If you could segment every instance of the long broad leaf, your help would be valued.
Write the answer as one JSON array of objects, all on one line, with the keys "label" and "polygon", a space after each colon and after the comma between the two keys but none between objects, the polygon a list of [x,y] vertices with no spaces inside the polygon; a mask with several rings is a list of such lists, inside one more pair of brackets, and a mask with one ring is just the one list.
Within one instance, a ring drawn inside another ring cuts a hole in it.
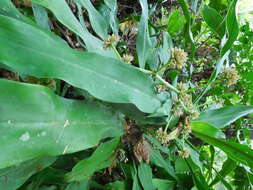
[{"label": "long broad leaf", "polygon": [[19,187],[26,182],[26,180],[34,174],[38,172],[52,164],[56,159],[56,157],[47,157],[49,158],[45,158],[30,160],[25,162],[11,167],[5,168],[0,170],[0,189],[7,190],[15,190]]},{"label": "long broad leaf", "polygon": [[104,18],[95,8],[90,1],[91,0],[75,0],[79,3],[88,11],[89,17],[90,22],[94,31],[103,39],[105,39],[107,37],[108,27],[107,23]]},{"label": "long broad leaf", "polygon": [[202,14],[205,21],[210,28],[219,35],[220,39],[221,38],[225,35],[226,30],[225,19],[223,22],[223,19],[221,15],[213,8],[208,6],[209,5],[205,5],[203,9],[202,10]]},{"label": "long broad leaf", "polygon": [[237,105],[233,106],[231,106],[218,109],[214,110],[210,110],[202,113],[200,115],[197,119],[197,121],[201,121],[209,123],[215,127],[218,128],[223,128],[226,126],[227,126],[235,121],[240,118],[251,113],[253,113],[253,106]]},{"label": "long broad leaf", "polygon": [[[219,148],[225,152],[230,158],[234,160],[249,166],[253,169],[253,150],[248,147],[248,146],[237,143],[231,142],[227,142],[218,138],[214,137],[214,133],[210,133],[210,130],[205,130],[205,128],[209,128],[211,127],[208,123],[202,122],[192,122],[191,127],[195,136],[210,144]],[[219,130],[216,128],[214,126],[212,131],[214,131]]]},{"label": "long broad leaf", "polygon": [[149,55],[151,47],[152,47],[151,40],[149,35],[148,26],[148,16],[149,18],[148,11],[148,5],[147,0],[139,0],[140,3],[142,8],[142,12],[141,19],[139,24],[137,37],[136,48],[138,56],[139,65],[141,68],[145,68],[145,65]]},{"label": "long broad leaf", "polygon": [[67,182],[68,181],[77,181],[88,180],[93,174],[96,171],[110,166],[115,158],[115,156],[113,156],[113,154],[119,142],[119,138],[115,138],[115,139],[100,145],[92,155],[92,156],[79,162],[73,169],[73,170],[66,175]]},{"label": "long broad leaf", "polygon": [[94,36],[90,33],[89,32],[86,27],[80,24],[68,6],[65,0],[30,0],[33,2],[41,5],[51,10],[59,21],[68,28],[82,38],[83,42],[84,41],[88,51],[93,52],[95,52],[99,54],[111,57],[116,57],[116,56],[112,51],[103,49],[103,42]]},{"label": "long broad leaf", "polygon": [[12,17],[23,21],[24,22],[28,23],[32,23],[32,21],[20,13],[12,3],[10,0],[1,0],[0,3],[0,14]]},{"label": "long broad leaf", "polygon": [[72,49],[52,39],[49,33],[42,31],[37,28],[14,19],[0,15],[0,53],[0,61],[18,72],[39,77],[52,78],[56,78],[64,80],[76,87],[87,90],[89,93],[97,98],[110,102],[121,103],[134,103],[138,108],[144,112],[151,113],[155,111],[161,105],[155,93],[150,77],[132,66],[111,58],[102,56],[92,53],[83,52]]},{"label": "long broad leaf", "polygon": [[152,171],[151,167],[147,164],[145,163],[141,163],[138,168],[138,175],[140,182],[142,186],[145,190],[154,190],[154,186],[152,180]]},{"label": "long broad leaf", "polygon": [[236,12],[236,8],[237,0],[233,0],[229,8],[226,20],[226,25],[228,34],[228,38],[224,46],[222,47],[221,52],[221,56],[225,55],[228,50],[230,49],[234,42],[237,38],[239,33],[239,26],[237,21]]},{"label": "long broad leaf", "polygon": [[14,82],[6,80],[0,80],[0,135],[0,150],[5,153],[0,155],[0,168],[4,168],[27,160],[39,157],[51,155],[57,155],[75,152],[95,146],[102,138],[121,135],[121,124],[117,115],[112,113],[109,109],[99,104],[64,99],[54,95],[52,91],[45,87]]}]

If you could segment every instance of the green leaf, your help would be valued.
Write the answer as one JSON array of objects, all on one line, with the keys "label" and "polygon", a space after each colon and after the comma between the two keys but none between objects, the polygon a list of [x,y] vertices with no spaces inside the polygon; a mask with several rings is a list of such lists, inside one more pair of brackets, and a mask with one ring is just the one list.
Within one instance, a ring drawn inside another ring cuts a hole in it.
[{"label": "green leaf", "polygon": [[191,126],[192,130],[196,131],[200,133],[208,133],[209,136],[216,138],[224,139],[225,137],[224,133],[219,129],[214,127],[211,125],[207,123],[199,121],[193,121],[191,124]]},{"label": "green leaf", "polygon": [[138,176],[142,186],[145,190],[154,190],[154,187],[152,181],[152,171],[151,167],[147,164],[142,162],[139,166],[138,169]]},{"label": "green leaf", "polygon": [[233,170],[237,167],[237,163],[233,160],[228,158],[223,164],[222,168],[219,172],[217,176],[215,178],[210,184],[210,186],[212,186],[219,182],[221,177],[223,180],[230,172],[235,171]]},{"label": "green leaf", "polygon": [[155,188],[159,190],[172,190],[174,189],[174,185],[175,185],[173,181],[168,180],[164,179],[160,179],[156,178],[152,180],[153,183]]},{"label": "green leaf", "polygon": [[95,151],[92,155],[92,156],[79,162],[66,176],[67,181],[71,182],[74,181],[78,181],[87,180],[92,176],[94,172],[110,166],[115,158],[115,156],[113,156],[113,154],[116,148],[119,143],[119,138],[116,138],[108,142],[101,144]]},{"label": "green leaf", "polygon": [[43,28],[50,31],[49,21],[47,12],[45,8],[37,4],[34,4],[33,2],[32,7],[35,19],[37,24]]},{"label": "green leaf", "polygon": [[99,54],[111,57],[116,57],[115,53],[113,51],[109,50],[104,50],[103,46],[103,42],[94,36],[90,33],[89,32],[85,26],[80,24],[68,6],[65,0],[31,0],[31,2],[33,2],[43,6],[51,10],[59,21],[68,28],[82,38],[86,46],[88,51],[93,52],[95,52]]},{"label": "green leaf", "polygon": [[226,30],[225,20],[223,20],[222,16],[213,8],[206,5],[205,4],[202,10],[202,14],[205,21],[210,28],[220,36],[222,39],[225,34]]},{"label": "green leaf", "polygon": [[[34,76],[41,78],[54,78],[61,79],[76,87],[87,90],[92,95],[104,101],[119,103],[134,103],[142,112],[152,113],[159,108],[161,103],[156,94],[150,77],[132,66],[111,58],[102,56],[92,53],[83,52],[76,50],[74,50],[53,39],[51,34],[12,18],[0,16],[0,50],[1,54],[0,58],[0,62],[10,67],[17,72]],[[20,51],[14,51],[18,49]]]},{"label": "green leaf", "polygon": [[55,157],[48,157],[50,158],[45,158],[30,160],[11,167],[5,168],[0,170],[0,189],[7,190],[15,190],[19,187],[26,182],[26,180],[32,176],[34,174],[38,172],[52,164],[56,159]]},{"label": "green leaf", "polygon": [[[217,131],[218,129],[214,127],[212,128],[214,129],[210,130],[211,126],[207,123],[201,122],[191,122],[191,127],[195,136],[208,143],[219,148],[225,152],[230,158],[243,164],[247,165],[253,169],[253,150],[249,148],[249,147],[245,145],[232,142],[227,142],[223,140],[214,137],[217,135]],[[208,128],[208,130],[205,129]]]},{"label": "green leaf", "polygon": [[75,101],[62,98],[57,96],[49,89],[42,86],[19,83],[0,79],[0,112],[1,116],[0,121],[0,142],[1,140],[0,149],[5,153],[0,155],[0,168],[4,168],[27,160],[44,156],[51,156],[75,152],[95,146],[103,138],[117,136],[121,135],[122,129],[117,115],[111,112],[111,110],[100,104],[80,101]]},{"label": "green leaf", "polygon": [[32,22],[31,20],[21,14],[12,3],[10,0],[1,0],[0,3],[0,15],[4,15],[15,18],[27,23],[31,24]]},{"label": "green leaf", "polygon": [[165,161],[161,154],[158,150],[152,149],[152,151],[150,157],[151,162],[157,166],[162,168],[171,176],[175,179],[178,180],[177,176],[175,174],[174,169],[169,161]]},{"label": "green leaf", "polygon": [[142,189],[139,182],[138,177],[138,172],[136,168],[135,164],[134,164],[130,166],[130,170],[132,177],[133,182],[132,189],[133,190],[141,190]]},{"label": "green leaf", "polygon": [[88,189],[89,181],[82,181],[80,182],[74,182],[68,185],[65,189],[66,190],[88,190],[89,188]]},{"label": "green leaf", "polygon": [[178,10],[173,10],[173,11],[170,16],[169,19],[167,27],[167,31],[172,35],[177,33],[181,31],[186,23],[186,21],[185,17],[182,17],[180,11]]},{"label": "green leaf", "polygon": [[105,186],[105,189],[108,190],[126,190],[126,186],[125,182],[121,181],[116,181],[111,183],[110,183]]},{"label": "green leaf", "polygon": [[118,26],[117,13],[117,0],[104,0],[105,5],[108,7],[109,19],[109,24],[114,34],[118,35],[119,25]]},{"label": "green leaf", "polygon": [[75,0],[79,3],[88,11],[89,19],[92,27],[95,32],[103,39],[105,39],[107,37],[108,27],[107,23],[104,18],[95,8],[90,1],[91,0]]},{"label": "green leaf", "polygon": [[158,51],[160,59],[160,60],[162,64],[163,65],[167,64],[171,57],[171,50],[173,46],[173,43],[171,38],[168,32],[163,32],[163,43],[161,47],[159,49],[159,53]]},{"label": "green leaf", "polygon": [[179,3],[181,7],[184,14],[184,16],[186,20],[185,30],[187,39],[191,44],[191,57],[193,60],[195,53],[196,49],[194,41],[194,39],[191,29],[191,22],[192,22],[190,10],[189,6],[188,1],[184,0],[178,0]]},{"label": "green leaf", "polygon": [[152,47],[151,40],[149,35],[148,26],[148,5],[147,0],[139,0],[140,4],[141,4],[142,12],[141,19],[139,24],[137,38],[136,45],[136,49],[138,57],[139,65],[141,68],[145,68],[145,65],[149,55],[150,51]]},{"label": "green leaf", "polygon": [[237,0],[233,0],[231,4],[230,5],[227,16],[226,21],[226,25],[228,34],[228,38],[224,46],[222,47],[221,52],[221,56],[225,55],[228,50],[230,49],[234,42],[237,38],[239,33],[239,27],[236,16],[236,8]]},{"label": "green leaf", "polygon": [[253,106],[237,105],[233,106],[224,107],[219,109],[206,111],[207,112],[202,112],[196,121],[201,121],[209,123],[213,126],[217,128],[224,128],[224,127],[229,125],[238,119],[253,112]]}]

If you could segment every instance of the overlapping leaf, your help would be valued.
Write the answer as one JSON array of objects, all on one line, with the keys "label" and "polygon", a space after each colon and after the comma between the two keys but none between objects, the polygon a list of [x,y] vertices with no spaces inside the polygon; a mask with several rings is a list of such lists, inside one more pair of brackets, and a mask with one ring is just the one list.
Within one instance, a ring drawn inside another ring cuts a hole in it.
[{"label": "overlapping leaf", "polygon": [[220,135],[219,129],[213,127],[207,123],[203,122],[192,122],[191,127],[195,136],[210,144],[219,148],[225,152],[230,158],[234,160],[249,166],[253,169],[253,150],[248,147],[248,146],[241,144],[233,142],[227,142],[216,137]]},{"label": "overlapping leaf", "polygon": [[235,121],[240,118],[251,113],[253,113],[253,106],[237,105],[233,106],[231,106],[218,109],[214,110],[210,110],[202,113],[200,115],[197,119],[197,121],[201,121],[209,123],[215,127],[218,128],[223,128],[226,126],[227,126]]},{"label": "overlapping leaf", "polygon": [[106,101],[118,103],[134,103],[138,108],[144,112],[151,113],[160,107],[160,101],[155,94],[152,82],[150,77],[133,67],[117,60],[92,53],[83,52],[71,49],[55,40],[51,37],[52,35],[33,26],[5,16],[0,16],[0,53],[0,61],[18,72],[39,77],[63,79],[72,85],[86,90],[95,97]]},{"label": "overlapping leaf", "polygon": [[89,32],[85,26],[80,24],[68,6],[65,0],[30,0],[33,2],[41,5],[51,10],[59,21],[68,28],[82,38],[86,46],[88,51],[93,52],[95,52],[99,54],[111,57],[116,57],[114,53],[112,51],[103,49],[103,42],[94,36]]},{"label": "overlapping leaf", "polygon": [[15,190],[19,187],[26,182],[27,179],[35,173],[38,172],[46,167],[47,167],[53,163],[56,159],[56,157],[49,157],[47,158],[43,158],[30,160],[25,162],[11,167],[5,168],[0,170],[0,189],[9,190]]},{"label": "overlapping leaf", "polygon": [[0,116],[1,114],[0,123],[0,150],[5,153],[0,155],[0,168],[4,168],[27,160],[39,157],[51,155],[57,155],[75,152],[89,148],[96,145],[102,138],[121,135],[121,124],[116,114],[114,114],[107,108],[99,104],[80,101],[67,100],[54,95],[52,91],[45,87],[14,82],[6,80],[0,80]]},{"label": "overlapping leaf", "polygon": [[139,65],[141,68],[145,68],[145,65],[149,55],[150,51],[152,47],[151,39],[150,38],[148,28],[148,5],[147,0],[139,0],[140,3],[142,8],[142,14],[138,29],[137,40],[136,45],[136,49],[138,56]]}]

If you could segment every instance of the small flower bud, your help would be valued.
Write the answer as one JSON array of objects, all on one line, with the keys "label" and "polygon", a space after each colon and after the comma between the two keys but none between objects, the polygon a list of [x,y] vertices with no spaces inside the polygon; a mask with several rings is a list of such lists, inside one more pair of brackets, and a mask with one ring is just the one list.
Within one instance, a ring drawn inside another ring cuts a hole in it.
[{"label": "small flower bud", "polygon": [[109,35],[107,39],[104,40],[104,48],[107,49],[111,47],[111,45],[116,44],[119,42],[120,38],[119,36],[112,34],[113,35]]},{"label": "small flower bud", "polygon": [[188,59],[188,54],[183,50],[180,48],[174,47],[176,48],[174,48],[171,50],[172,54],[172,67],[176,69],[180,69],[179,70],[183,68],[184,67],[186,62]]},{"label": "small flower bud", "polygon": [[132,55],[124,54],[122,58],[122,61],[126,63],[131,64],[131,63],[133,60],[134,59]]},{"label": "small flower bud", "polygon": [[188,89],[188,88],[187,84],[180,82],[179,82],[177,86],[178,90],[183,91],[189,90]]},{"label": "small flower bud", "polygon": [[184,148],[184,149],[178,152],[179,153],[179,157],[180,156],[183,158],[188,158],[190,154],[189,150]]},{"label": "small flower bud", "polygon": [[236,69],[232,68],[228,68],[224,69],[224,70],[222,74],[222,77],[229,87],[230,86],[236,84],[239,79],[238,72],[237,73]]}]

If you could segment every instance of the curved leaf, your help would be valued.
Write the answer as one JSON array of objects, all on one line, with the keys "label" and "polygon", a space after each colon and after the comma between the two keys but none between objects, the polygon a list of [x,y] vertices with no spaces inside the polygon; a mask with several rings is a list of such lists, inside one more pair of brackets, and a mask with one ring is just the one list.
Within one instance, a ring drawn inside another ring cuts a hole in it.
[{"label": "curved leaf", "polygon": [[0,155],[0,168],[4,168],[27,160],[39,157],[51,155],[57,155],[75,152],[95,146],[102,138],[121,135],[121,125],[117,115],[113,114],[109,109],[99,104],[80,101],[67,100],[54,95],[52,91],[45,87],[27,84],[24,84],[6,80],[0,80],[0,132],[0,149],[5,153]]},{"label": "curved leaf", "polygon": [[226,30],[225,20],[224,22],[223,19],[221,15],[213,8],[208,6],[209,5],[205,5],[203,9],[202,10],[202,14],[205,21],[210,28],[220,36],[221,39],[225,34]]},{"label": "curved leaf", "polygon": [[11,167],[5,168],[0,170],[0,189],[9,190],[15,190],[19,187],[26,182],[26,180],[34,174],[38,172],[52,164],[56,159],[56,157],[47,157],[49,158],[45,158],[30,160],[25,162]]},{"label": "curved leaf", "polygon": [[103,46],[103,42],[94,36],[90,33],[89,32],[86,27],[81,25],[76,18],[69,7],[68,6],[65,0],[31,0],[31,2],[33,2],[43,6],[51,10],[59,21],[68,28],[82,38],[86,46],[88,51],[93,52],[95,52],[99,54],[111,57],[116,57],[116,56],[113,51],[109,50],[104,50]]},{"label": "curved leaf", "polygon": [[219,130],[215,128],[214,126],[212,130],[205,130],[206,127],[211,128],[211,127],[208,123],[200,122],[192,122],[191,125],[192,130],[194,135],[209,144],[217,147],[224,151],[230,158],[243,164],[247,165],[253,169],[253,150],[251,149],[247,146],[242,144],[231,142],[227,142],[223,140],[216,138],[213,134],[215,133],[210,133],[210,132]]},{"label": "curved leaf", "polygon": [[226,20],[226,25],[228,34],[228,38],[224,46],[222,47],[221,52],[221,56],[225,55],[228,50],[230,49],[234,42],[237,38],[239,33],[239,27],[236,16],[236,8],[237,0],[233,0],[229,8]]},{"label": "curved leaf", "polygon": [[214,110],[210,110],[205,112],[202,112],[196,121],[201,121],[209,123],[213,126],[217,128],[224,128],[224,127],[229,125],[238,119],[253,112],[253,106],[237,105],[233,106],[231,106],[218,109]]},{"label": "curved leaf", "polygon": [[32,21],[20,13],[16,7],[14,6],[10,0],[1,0],[0,3],[0,14],[12,17],[23,21],[24,22],[28,23],[32,23]]},{"label": "curved leaf", "polygon": [[64,80],[76,87],[84,89],[97,98],[110,102],[121,103],[134,103],[138,108],[144,112],[151,113],[160,107],[160,101],[157,97],[154,90],[152,81],[148,76],[132,66],[111,58],[102,56],[92,53],[83,52],[72,49],[52,39],[47,32],[42,31],[32,26],[11,18],[3,16],[0,16],[0,53],[1,51],[0,61],[18,72],[43,78],[56,78]]},{"label": "curved leaf", "polygon": [[139,65],[141,68],[145,68],[145,65],[149,55],[151,47],[152,47],[151,40],[149,35],[148,26],[148,5],[147,0],[139,0],[140,3],[142,8],[142,13],[141,18],[138,29],[137,40],[136,45],[136,49],[138,56]]},{"label": "curved leaf", "polygon": [[94,31],[103,39],[105,39],[107,36],[108,27],[107,23],[104,18],[95,8],[90,1],[91,0],[77,0],[77,2],[78,2],[88,11],[89,17],[90,22]]},{"label": "curved leaf", "polygon": [[113,154],[116,148],[119,143],[119,138],[116,138],[108,142],[101,144],[95,151],[92,155],[92,156],[79,162],[77,165],[75,165],[71,172],[67,173],[66,176],[67,181],[71,182],[73,181],[77,181],[88,180],[92,176],[94,172],[110,166],[115,158]]}]

